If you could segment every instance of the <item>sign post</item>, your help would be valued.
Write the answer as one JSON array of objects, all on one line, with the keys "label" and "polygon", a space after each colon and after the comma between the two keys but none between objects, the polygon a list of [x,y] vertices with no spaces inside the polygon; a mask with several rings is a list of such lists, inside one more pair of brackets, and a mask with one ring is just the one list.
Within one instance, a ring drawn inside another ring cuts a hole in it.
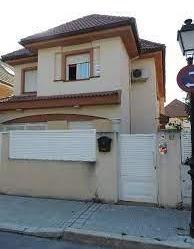
[{"label": "sign post", "polygon": [[190,64],[180,70],[177,76],[177,82],[179,86],[182,90],[187,92],[190,93],[191,105],[191,135],[192,151],[192,155],[190,161],[189,160],[190,170],[187,172],[190,174],[192,183],[192,194],[191,199],[192,197],[191,210],[191,214],[190,233],[191,237],[194,238],[194,65]]}]

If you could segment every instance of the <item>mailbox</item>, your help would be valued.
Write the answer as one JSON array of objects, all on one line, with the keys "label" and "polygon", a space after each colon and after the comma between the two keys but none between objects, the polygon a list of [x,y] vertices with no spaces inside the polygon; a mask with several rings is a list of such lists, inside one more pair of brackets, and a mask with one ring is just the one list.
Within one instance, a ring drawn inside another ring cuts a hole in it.
[{"label": "mailbox", "polygon": [[111,145],[112,139],[106,136],[101,136],[103,137],[98,138],[98,144],[99,152],[110,152],[111,150]]},{"label": "mailbox", "polygon": [[162,135],[159,140],[159,151],[161,155],[165,155],[168,151],[167,147],[167,143],[166,139],[164,135]]}]

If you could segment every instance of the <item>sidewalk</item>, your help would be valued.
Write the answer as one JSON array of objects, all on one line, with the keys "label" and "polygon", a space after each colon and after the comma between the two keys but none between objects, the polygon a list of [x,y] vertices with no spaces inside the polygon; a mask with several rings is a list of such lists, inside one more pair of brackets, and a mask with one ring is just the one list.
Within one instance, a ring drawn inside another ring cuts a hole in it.
[{"label": "sidewalk", "polygon": [[[100,204],[89,202],[71,201],[50,199],[32,198],[0,195],[0,230],[16,232],[34,235],[44,237],[49,237],[58,238],[64,236],[65,239],[78,240],[91,243],[90,240],[94,240],[103,242],[103,238],[116,240],[116,244],[120,241],[132,241],[136,243],[146,243],[146,241],[150,243],[154,242],[158,245],[172,245],[178,248],[176,245],[180,245],[180,248],[191,248],[192,241],[188,235],[189,229],[190,212],[182,210],[157,208],[138,206],[133,206],[104,204]],[[152,247],[156,249],[161,247]],[[108,246],[112,245],[107,243]]]}]

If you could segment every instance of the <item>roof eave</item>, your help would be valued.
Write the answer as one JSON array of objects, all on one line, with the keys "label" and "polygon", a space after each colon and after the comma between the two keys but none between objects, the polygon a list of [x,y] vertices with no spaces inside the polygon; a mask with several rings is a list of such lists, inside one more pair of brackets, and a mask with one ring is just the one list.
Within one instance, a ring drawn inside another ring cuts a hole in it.
[{"label": "roof eave", "polygon": [[102,95],[105,93],[103,93],[95,94],[90,96],[80,95],[80,97],[76,95],[76,96],[60,98],[55,98],[42,99],[38,97],[34,99],[30,99],[30,100],[26,99],[13,101],[14,100],[10,101],[3,100],[0,104],[0,110],[1,112],[6,111],[16,110],[18,109],[22,110],[31,109],[37,109],[56,108],[80,106],[104,105],[120,104],[121,102],[121,93],[119,90],[109,94]]},{"label": "roof eave", "polygon": [[166,46],[164,45],[161,46],[156,48],[151,48],[143,49],[141,52],[142,56],[144,54],[156,52],[159,52],[166,49]]},{"label": "roof eave", "polygon": [[38,60],[38,56],[28,56],[24,57],[25,56],[21,57],[18,57],[14,59],[9,59],[5,61],[6,63],[12,66],[24,64],[29,63],[37,62]]},{"label": "roof eave", "polygon": [[5,62],[9,61],[10,60],[14,60],[18,59],[27,58],[34,57],[34,55],[29,56],[31,55],[20,55],[22,56],[18,55],[16,56],[11,56],[9,57],[5,56],[1,56],[2,61]]}]

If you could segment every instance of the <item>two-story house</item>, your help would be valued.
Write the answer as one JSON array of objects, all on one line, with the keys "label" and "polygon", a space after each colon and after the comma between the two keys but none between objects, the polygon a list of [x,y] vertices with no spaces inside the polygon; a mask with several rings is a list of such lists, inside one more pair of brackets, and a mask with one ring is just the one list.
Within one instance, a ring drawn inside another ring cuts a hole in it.
[{"label": "two-story house", "polygon": [[15,70],[14,96],[6,98],[0,101],[0,117],[1,129],[50,129],[95,128],[100,131],[109,131],[114,126],[119,124],[121,133],[153,133],[157,131],[159,126],[160,114],[164,114],[165,86],[165,45],[140,39],[138,33],[136,22],[134,18],[94,14],[77,19],[40,33],[21,39],[20,43],[24,48],[2,56],[3,61],[13,66]]}]

